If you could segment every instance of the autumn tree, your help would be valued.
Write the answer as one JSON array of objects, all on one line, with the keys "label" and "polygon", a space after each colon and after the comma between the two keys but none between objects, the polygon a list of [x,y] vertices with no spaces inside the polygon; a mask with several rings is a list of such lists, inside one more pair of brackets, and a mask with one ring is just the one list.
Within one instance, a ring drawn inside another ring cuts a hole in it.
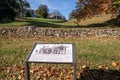
[{"label": "autumn tree", "polygon": [[71,14],[75,11],[73,10],[69,15],[69,20],[74,19],[74,16]]},{"label": "autumn tree", "polygon": [[77,9],[73,11],[72,14],[77,20],[79,23],[81,20],[85,20],[87,18],[91,18],[96,15],[102,14],[105,13],[103,14],[110,13],[115,13],[118,8],[119,7],[113,4],[114,3],[116,2],[118,5],[120,0],[78,0],[76,8]]},{"label": "autumn tree", "polygon": [[116,13],[117,19],[117,23],[120,23],[120,0],[116,0],[112,3],[116,6]]},{"label": "autumn tree", "polygon": [[38,9],[36,11],[37,17],[43,18],[47,18],[48,14],[48,9],[47,5],[40,5]]}]

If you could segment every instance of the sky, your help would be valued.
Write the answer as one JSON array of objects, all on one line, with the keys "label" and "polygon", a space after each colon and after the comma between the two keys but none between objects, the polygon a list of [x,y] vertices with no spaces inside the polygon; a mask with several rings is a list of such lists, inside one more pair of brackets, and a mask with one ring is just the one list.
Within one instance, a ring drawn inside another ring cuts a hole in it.
[{"label": "sky", "polygon": [[49,10],[49,12],[53,11],[54,10],[59,10],[61,14],[65,16],[67,20],[69,16],[69,14],[70,12],[75,9],[76,4],[77,0],[25,0],[28,1],[29,5],[30,3],[31,9],[37,10],[36,9],[42,4],[47,5],[47,6]]}]

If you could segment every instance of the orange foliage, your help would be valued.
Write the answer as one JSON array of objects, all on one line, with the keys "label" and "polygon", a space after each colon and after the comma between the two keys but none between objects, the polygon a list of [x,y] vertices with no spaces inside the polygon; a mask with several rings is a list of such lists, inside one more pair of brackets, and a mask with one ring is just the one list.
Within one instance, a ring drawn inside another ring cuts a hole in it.
[{"label": "orange foliage", "polygon": [[[78,0],[77,5],[76,11],[75,9],[72,13],[72,17],[73,15],[77,20],[78,22],[82,20],[85,20],[87,18],[92,18],[94,16],[102,14],[110,13],[112,11],[113,12],[116,8],[112,6],[114,5],[111,3],[114,3],[110,0]],[[114,10],[112,9],[114,8]]]}]

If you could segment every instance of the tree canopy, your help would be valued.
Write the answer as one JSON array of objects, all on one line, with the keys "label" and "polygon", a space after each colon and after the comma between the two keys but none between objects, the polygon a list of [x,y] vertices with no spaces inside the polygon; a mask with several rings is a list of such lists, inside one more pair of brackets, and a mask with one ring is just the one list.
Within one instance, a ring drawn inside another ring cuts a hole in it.
[{"label": "tree canopy", "polygon": [[21,13],[26,7],[30,7],[29,3],[25,0],[1,0],[0,3],[0,20],[6,19],[10,19],[15,20],[13,19],[17,16],[18,12],[19,14],[21,10]]},{"label": "tree canopy", "polygon": [[14,20],[15,15],[16,17],[16,12],[15,11],[18,7],[19,6],[15,4],[17,4],[15,0],[10,0],[12,1],[8,0],[1,0],[0,3],[0,20],[4,19],[5,18],[11,19]]},{"label": "tree canopy", "polygon": [[72,14],[74,17],[75,18],[76,18],[79,23],[81,20],[85,20],[87,18],[91,18],[96,15],[102,14],[105,13],[103,14],[110,13],[115,13],[117,11],[118,7],[120,7],[120,6],[118,6],[120,4],[120,0],[78,0],[76,8],[77,9],[73,11]]},{"label": "tree canopy", "polygon": [[29,9],[30,5],[26,0],[17,0],[19,6],[18,13],[18,17],[21,17],[22,20],[23,14],[25,14],[25,13],[28,7]]},{"label": "tree canopy", "polygon": [[47,18],[48,14],[48,9],[47,5],[40,5],[38,9],[36,11],[37,17],[43,18]]}]

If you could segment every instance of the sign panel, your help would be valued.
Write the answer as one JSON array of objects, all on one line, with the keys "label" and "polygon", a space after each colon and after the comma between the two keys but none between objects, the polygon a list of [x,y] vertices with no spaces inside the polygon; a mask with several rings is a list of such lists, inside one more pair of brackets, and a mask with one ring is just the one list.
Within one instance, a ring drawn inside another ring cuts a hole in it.
[{"label": "sign panel", "polygon": [[31,53],[28,59],[28,62],[50,62],[65,63],[73,63],[73,44],[36,44]]}]

